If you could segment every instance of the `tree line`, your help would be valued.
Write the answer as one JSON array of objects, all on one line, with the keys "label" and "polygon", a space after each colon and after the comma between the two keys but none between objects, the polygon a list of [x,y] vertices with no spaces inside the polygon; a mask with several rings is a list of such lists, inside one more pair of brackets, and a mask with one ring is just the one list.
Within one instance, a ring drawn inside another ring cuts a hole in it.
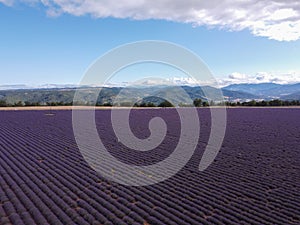
[{"label": "tree line", "polygon": [[[294,100],[290,101],[277,99],[273,100],[266,100],[258,101],[254,100],[243,102],[231,102],[229,101],[216,103],[212,101],[206,101],[199,98],[195,98],[192,104],[188,104],[180,103],[178,107],[191,107],[193,106],[198,107],[221,106],[229,106],[233,107],[238,106],[256,107],[279,106],[300,106],[300,100]],[[88,102],[47,102],[45,103],[24,101],[19,101],[12,104],[8,103],[4,100],[0,100],[0,107],[17,107],[40,106],[70,106],[74,105],[79,106],[107,106],[109,107],[114,105],[110,102],[102,103],[96,103],[96,104]],[[123,107],[132,107],[130,106],[137,107],[174,107],[174,105],[166,100],[157,104],[150,102],[142,102],[133,104],[130,102],[123,102],[117,105]]]},{"label": "tree line", "polygon": [[73,102],[48,102],[43,104],[39,102],[35,102],[25,101],[26,102],[20,101],[16,102],[12,104],[13,103],[8,103],[4,100],[0,100],[0,107],[20,107],[37,106],[69,106],[73,105]]},{"label": "tree line", "polygon": [[213,101],[207,102],[209,101],[204,101],[201,99],[196,99],[193,101],[193,105],[197,107],[215,106],[219,106],[224,105],[233,107],[237,106],[256,107],[260,107],[279,106],[300,106],[300,101],[298,100],[294,100],[290,101],[277,99],[271,100],[266,100],[258,101],[254,100],[243,102],[238,102],[240,101],[235,102],[225,101],[227,102],[214,103]]},{"label": "tree line", "polygon": [[284,100],[274,99],[276,100],[272,100],[266,101],[268,100],[256,101],[254,100],[246,102],[226,102],[226,105],[229,106],[249,106],[249,107],[253,106],[260,107],[277,106],[300,106],[300,101],[298,100],[291,100],[293,101]]}]

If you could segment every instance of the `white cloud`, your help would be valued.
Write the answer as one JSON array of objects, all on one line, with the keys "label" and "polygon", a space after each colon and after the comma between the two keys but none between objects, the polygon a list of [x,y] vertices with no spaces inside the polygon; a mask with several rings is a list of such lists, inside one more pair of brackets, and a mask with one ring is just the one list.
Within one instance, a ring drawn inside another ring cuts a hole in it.
[{"label": "white cloud", "polygon": [[246,74],[238,73],[239,72],[235,72],[231,74],[228,76],[230,79],[244,79],[248,76]]},{"label": "white cloud", "polygon": [[11,6],[14,4],[14,0],[0,0],[0,3],[3,3],[4,5]]},{"label": "white cloud", "polygon": [[[89,14],[97,18],[113,17],[116,18],[129,18],[137,20],[156,19],[160,19],[186,23],[190,23],[194,26],[203,26],[214,27],[234,31],[238,31],[247,29],[256,36],[261,36],[280,41],[291,41],[300,39],[300,1],[290,0],[266,0],[262,1],[242,0],[212,0],[208,1],[192,0],[118,0],[59,0],[25,0],[25,2],[39,2],[47,8],[48,15],[53,16],[57,16],[64,13],[80,16]],[[0,0],[0,2],[10,5],[12,0]]]},{"label": "white cloud", "polygon": [[[266,72],[258,72],[254,75],[247,75],[243,73],[235,72],[228,75],[227,78],[218,78],[210,80],[196,80],[191,77],[170,77],[165,79],[159,78],[146,78],[139,84],[148,85],[181,85],[196,86],[200,85],[203,86],[224,87],[233,84],[240,84],[245,83],[249,84],[270,83],[285,84],[289,84],[300,83],[300,71],[288,71],[290,72],[282,73],[278,72],[274,73]],[[123,86],[125,83],[121,85],[119,83],[113,85],[117,86]],[[126,84],[131,84],[130,82],[126,82]]]},{"label": "white cloud", "polygon": [[283,73],[279,73],[259,72],[254,75],[247,75],[235,72],[231,74],[228,75],[228,78],[218,80],[220,86],[226,86],[232,84],[247,83],[251,83],[255,84],[260,83],[272,83],[285,84],[300,83],[300,72],[294,71],[289,71],[291,72]]}]

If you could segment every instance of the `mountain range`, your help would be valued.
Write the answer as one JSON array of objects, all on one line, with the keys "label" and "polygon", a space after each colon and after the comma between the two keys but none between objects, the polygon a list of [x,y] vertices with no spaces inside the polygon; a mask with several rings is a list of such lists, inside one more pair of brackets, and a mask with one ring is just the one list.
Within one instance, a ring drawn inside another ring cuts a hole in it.
[{"label": "mountain range", "polygon": [[[208,86],[199,87],[197,86],[181,86],[159,85],[149,86],[116,87],[102,87],[100,94],[97,99],[97,103],[104,104],[118,101],[121,102],[132,102],[145,101],[158,103],[164,99],[168,99],[178,104],[192,104],[191,100],[198,98],[208,101],[211,101],[204,95],[207,93],[214,97],[218,96],[218,89]],[[45,104],[48,102],[72,102],[76,90],[79,89],[81,93],[83,103],[93,103],[93,97],[100,89],[96,87],[81,87],[74,85],[69,85],[65,86],[61,85],[47,85],[34,88],[23,85],[6,86],[0,85],[0,100],[4,100],[8,103],[13,104],[20,101],[24,102],[38,102],[41,104]],[[253,100],[270,100],[274,99],[289,100],[300,100],[300,83],[294,84],[289,84],[285,85],[272,83],[261,83],[257,84],[235,84],[224,87],[221,89],[225,100],[232,102],[240,101],[241,102]],[[183,95],[180,90],[184,90],[188,94],[189,98]],[[217,99],[217,101],[221,101],[223,99]]]},{"label": "mountain range", "polygon": [[234,84],[223,88],[223,90],[234,91],[238,91],[255,95],[257,99],[262,99],[269,100],[273,99],[290,100],[299,100],[300,94],[300,83],[292,84],[288,84],[282,85],[284,84],[266,83],[261,83],[257,84]]}]

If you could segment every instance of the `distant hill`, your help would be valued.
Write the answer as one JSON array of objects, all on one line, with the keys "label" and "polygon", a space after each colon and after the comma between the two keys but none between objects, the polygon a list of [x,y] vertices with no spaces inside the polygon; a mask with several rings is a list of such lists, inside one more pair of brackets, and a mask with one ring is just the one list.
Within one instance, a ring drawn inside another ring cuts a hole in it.
[{"label": "distant hill", "polygon": [[[117,101],[120,103],[149,102],[153,101],[155,104],[159,104],[164,99],[170,99],[175,105],[184,104],[192,104],[191,100],[199,98],[205,101],[210,101],[210,97],[215,100],[220,90],[209,86],[198,87],[192,86],[169,86],[163,85],[149,86],[139,86],[123,88],[124,87],[103,87],[95,103],[94,97],[101,88],[89,87],[80,87],[82,98],[82,103],[85,104],[89,103],[92,104],[109,104]],[[300,100],[300,84],[283,85],[270,83],[264,83],[260,84],[240,84],[230,85],[221,89],[225,100],[232,102],[240,101],[241,102],[253,100],[270,100],[274,99],[291,100]],[[0,90],[0,100],[5,101],[10,104],[14,104],[18,102],[29,103],[38,103],[42,105],[53,102],[72,103],[76,89],[75,87],[63,88],[59,88],[59,86],[53,86],[57,88],[26,89],[8,90]],[[182,94],[179,88],[183,89],[191,98],[188,98]],[[205,93],[209,93],[210,96],[206,96]],[[221,101],[223,99],[217,99],[217,101]]]},{"label": "distant hill", "polygon": [[300,98],[296,95],[293,94],[299,92],[300,92],[300,83],[283,85],[272,83],[262,83],[260,84],[235,84],[222,88],[225,90],[236,91],[240,91],[252,94],[262,99],[286,99],[288,95],[289,96],[291,96],[288,98],[297,98],[291,100],[299,100]]},{"label": "distant hill", "polygon": [[233,91],[239,91],[253,94],[254,95],[263,95],[263,93],[267,90],[273,89],[275,88],[279,88],[283,85],[272,83],[261,83],[259,84],[234,84],[227,86],[224,88],[222,89]]},{"label": "distant hill", "polygon": [[300,91],[300,83],[296,83],[298,84],[281,85],[280,87],[277,87],[263,91],[262,94],[266,96],[268,96],[274,98],[285,98],[285,96],[292,95]]},{"label": "distant hill", "polygon": [[[198,98],[208,101],[212,100],[206,97],[204,93],[210,93],[214,100],[220,90],[207,86],[202,87],[178,86],[147,86],[145,87],[131,87],[127,88],[117,87],[103,87],[97,100],[97,103],[102,104],[113,102],[118,95],[118,102],[133,102],[146,100],[155,99],[156,103],[160,104],[161,99],[165,99],[167,98],[173,101],[177,104],[182,103],[192,103],[188,101]],[[4,100],[8,103],[13,104],[20,101],[24,103],[27,102],[38,102],[43,105],[50,102],[62,102],[67,103],[72,102],[76,88],[56,88],[52,89],[30,89],[4,90],[0,91],[0,100]],[[225,98],[225,100],[232,101],[239,100],[244,101],[258,98],[255,95],[238,91],[222,90]],[[82,103],[90,102],[90,103],[94,104],[93,99],[99,88],[87,87],[89,88],[80,88],[82,95]],[[179,89],[182,88],[190,97],[190,99],[183,96]],[[159,98],[152,98],[153,95]],[[220,101],[223,99],[216,99]]]},{"label": "distant hill", "polygon": [[7,90],[19,90],[24,89],[22,90],[39,89],[54,89],[61,88],[59,89],[68,88],[75,88],[79,87],[79,85],[69,84],[53,84],[35,85],[37,86],[31,85],[18,84],[14,85],[0,85],[0,91]]},{"label": "distant hill", "polygon": [[297,92],[292,94],[282,96],[281,99],[284,100],[300,100],[300,91]]}]

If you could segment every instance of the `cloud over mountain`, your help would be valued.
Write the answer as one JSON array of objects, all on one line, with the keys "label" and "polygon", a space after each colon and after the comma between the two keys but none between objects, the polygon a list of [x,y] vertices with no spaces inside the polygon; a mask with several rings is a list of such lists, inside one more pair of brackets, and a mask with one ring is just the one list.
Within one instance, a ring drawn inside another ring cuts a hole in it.
[{"label": "cloud over mountain", "polygon": [[262,72],[258,72],[254,75],[248,75],[236,72],[229,74],[227,78],[222,79],[218,79],[219,84],[222,86],[233,84],[249,83],[253,84],[264,83],[268,83],[287,84],[300,83],[300,73],[295,71],[290,71],[292,72],[284,73],[278,73]]},{"label": "cloud over mountain", "polygon": [[[47,14],[51,16],[57,16],[65,13],[70,14],[75,16],[90,15],[96,18],[104,18],[108,17],[119,18],[128,18],[136,20],[159,19],[192,24],[194,26],[206,26],[210,28],[218,28],[233,31],[238,31],[248,29],[253,35],[265,37],[280,41],[292,41],[300,39],[300,2],[292,0],[266,0],[262,1],[242,0],[212,0],[208,1],[190,0],[183,1],[181,0],[119,0],[114,1],[108,0],[91,0],[87,1],[83,0],[19,0],[28,4],[41,4],[46,7]],[[18,2],[17,0],[0,0],[3,4],[12,5],[13,1]]]}]

